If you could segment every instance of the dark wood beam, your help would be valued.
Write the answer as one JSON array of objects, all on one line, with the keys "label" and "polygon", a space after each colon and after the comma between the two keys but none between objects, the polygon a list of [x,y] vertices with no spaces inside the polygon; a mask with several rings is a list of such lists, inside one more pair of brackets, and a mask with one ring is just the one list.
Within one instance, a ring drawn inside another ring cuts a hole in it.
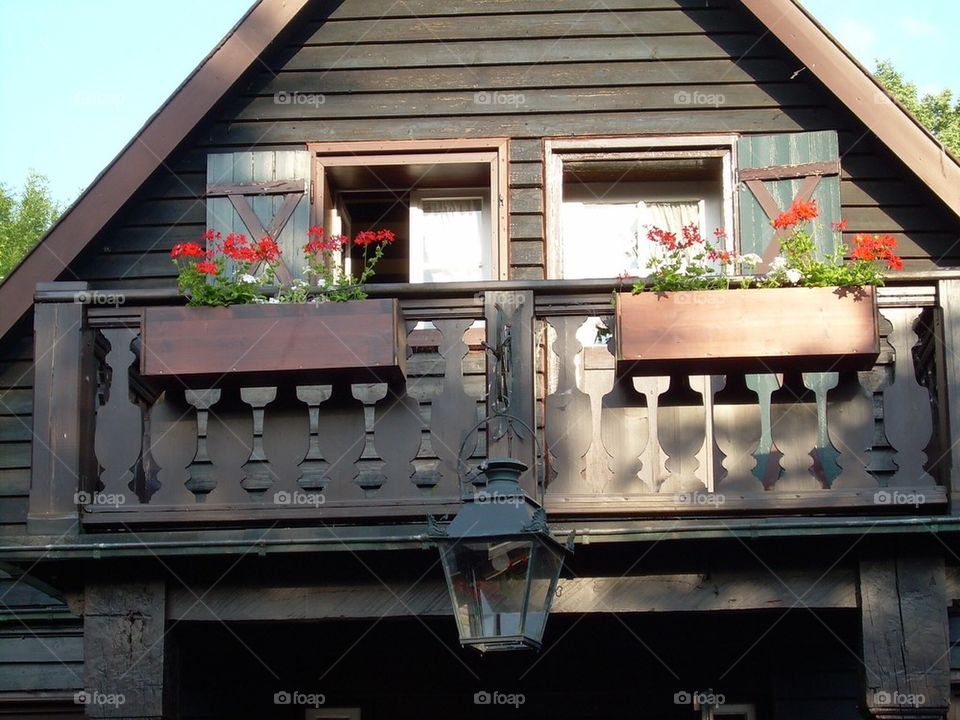
[{"label": "dark wood beam", "polygon": [[947,618],[947,585],[943,557],[904,557],[860,561],[859,591],[861,606],[863,657],[865,673],[865,706],[873,718],[909,718],[915,720],[943,720],[950,704],[949,642]]},{"label": "dark wood beam", "polygon": [[[93,417],[96,378],[93,368],[92,335],[83,329],[84,305],[78,301],[73,303],[39,304],[35,306],[35,345],[34,352],[35,374],[30,497],[28,513],[28,530],[35,534],[77,534],[78,520],[77,492],[82,488],[91,453],[92,435],[90,423],[80,423],[77,419]],[[72,291],[79,297],[86,292],[86,283],[74,283]]]},{"label": "dark wood beam", "polygon": [[[166,592],[163,581],[137,582],[103,582],[88,583],[84,593],[84,690],[92,696],[86,707],[86,717],[163,720],[175,717],[174,667],[171,661],[171,637],[165,632]],[[108,702],[122,697],[122,702]]]},{"label": "dark wood beam", "polygon": [[[776,573],[730,572],[708,575],[692,574],[562,579],[552,612],[563,614],[597,613],[674,612],[806,608],[836,608],[855,609],[857,605],[855,576],[852,570],[836,568],[823,575],[822,570],[787,569]],[[348,585],[320,585],[287,587],[219,586],[208,589],[170,589],[166,614],[169,620],[220,621],[318,620],[325,619],[452,615],[448,591],[443,580],[429,579],[418,582],[367,582]]]}]

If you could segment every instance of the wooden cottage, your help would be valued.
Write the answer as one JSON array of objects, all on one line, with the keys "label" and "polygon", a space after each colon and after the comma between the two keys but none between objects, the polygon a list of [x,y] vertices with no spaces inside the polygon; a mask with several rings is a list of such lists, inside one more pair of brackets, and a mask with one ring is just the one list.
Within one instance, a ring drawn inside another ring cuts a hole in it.
[{"label": "wooden cottage", "polygon": [[[960,687],[958,558],[960,385],[960,165],[797,4],[781,0],[259,0],[0,287],[0,717],[209,718],[636,717],[666,719],[945,718]],[[725,316],[749,352],[737,362],[704,367],[693,361],[717,350],[708,335],[694,333],[661,365],[640,367],[643,351],[618,358],[618,334],[662,324],[661,309],[620,317],[610,297],[633,267],[638,227],[692,222],[723,230],[731,247],[772,259],[779,241],[770,221],[797,197],[817,200],[823,222],[847,218],[845,234],[893,234],[907,266],[876,293],[860,323],[880,336],[854,364],[822,351],[822,339],[854,333],[829,314],[801,321],[792,300],[776,311],[772,330],[750,313]],[[480,461],[505,456],[527,464],[520,484],[545,510],[552,536],[575,549],[563,567],[540,652],[480,653],[460,645],[435,534],[483,484]],[[283,306],[268,323],[238,308],[219,309],[201,321],[184,311],[170,249],[211,229],[277,237],[292,276],[313,224],[352,233],[377,226],[396,233],[361,312],[343,309],[335,333],[322,335],[308,306]],[[801,362],[756,364],[757,352],[780,339],[802,340]]]}]

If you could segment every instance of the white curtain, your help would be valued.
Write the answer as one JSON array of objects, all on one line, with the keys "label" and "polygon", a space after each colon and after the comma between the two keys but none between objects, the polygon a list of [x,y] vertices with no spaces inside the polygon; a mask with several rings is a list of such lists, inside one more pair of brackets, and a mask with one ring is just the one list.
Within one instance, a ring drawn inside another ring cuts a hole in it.
[{"label": "white curtain", "polygon": [[683,227],[690,224],[701,225],[700,206],[699,202],[639,202],[638,207],[638,212],[643,233],[641,239],[645,241],[647,228],[642,226],[654,226],[676,234],[679,236]]},{"label": "white curtain", "polygon": [[655,226],[679,235],[683,226],[690,224],[701,225],[700,204],[696,201],[672,202],[641,202],[634,203],[592,203],[568,202],[563,204],[562,217],[562,258],[563,278],[583,278],[613,277],[622,273],[642,276],[652,247],[646,237],[649,227]]},{"label": "white curtain", "polygon": [[441,282],[479,280],[484,278],[484,247],[488,244],[482,236],[483,230],[482,203],[480,199],[426,199],[422,199],[422,235],[420,239],[422,255],[423,282]]}]

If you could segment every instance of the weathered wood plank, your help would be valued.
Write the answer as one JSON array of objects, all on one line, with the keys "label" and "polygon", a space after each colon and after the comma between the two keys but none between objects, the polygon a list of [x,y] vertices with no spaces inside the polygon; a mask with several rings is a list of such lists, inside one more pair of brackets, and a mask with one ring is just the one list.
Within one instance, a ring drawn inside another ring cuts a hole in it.
[{"label": "weathered wood plank", "polygon": [[[92,423],[81,423],[80,417],[93,418],[96,377],[92,367],[93,359],[93,335],[82,327],[84,306],[76,303],[36,304],[34,315],[36,334],[36,369],[35,406],[33,410],[33,434],[38,440],[32,444],[31,466],[34,474],[30,494],[30,514],[28,525],[31,531],[65,533],[76,527],[77,511],[75,495],[85,484],[92,441]],[[87,286],[78,284],[75,289],[80,290]]]},{"label": "weathered wood plank", "polygon": [[84,595],[84,687],[88,692],[123,693],[125,701],[122,705],[87,704],[87,717],[140,719],[166,717],[165,697],[175,697],[169,684],[172,678],[171,663],[165,661],[170,653],[172,638],[165,632],[166,594],[163,582],[106,582],[87,583]]},{"label": "weathered wood plank", "polygon": [[31,414],[33,407],[33,392],[28,389],[23,389],[19,388],[0,391],[0,416],[10,416],[14,415],[27,416]]},{"label": "weathered wood plank", "polygon": [[[239,121],[279,121],[306,118],[413,118],[418,117],[516,115],[518,110],[531,113],[574,112],[649,111],[683,109],[689,112],[717,109],[799,107],[809,106],[815,99],[806,87],[784,84],[740,85],[723,84],[688,86],[625,87],[553,89],[531,89],[498,93],[482,92],[455,92],[429,91],[413,93],[325,94],[323,104],[278,103],[275,96],[245,98],[237,103],[234,117]],[[678,99],[678,92],[691,98],[694,92],[715,98],[711,104],[691,105],[689,100]]]},{"label": "weathered wood plank", "polygon": [[[843,568],[831,570],[827,575],[811,570],[777,568],[777,579],[765,573],[733,572],[716,572],[707,577],[698,574],[658,575],[615,578],[595,577],[563,579],[551,612],[556,614],[709,611],[792,608],[801,596],[807,608],[857,608],[854,573]],[[299,620],[425,616],[447,616],[452,614],[445,583],[435,580],[424,580],[411,589],[409,583],[297,586],[265,590],[248,586],[225,585],[194,591],[205,598],[203,603],[197,603],[193,594],[182,588],[171,588],[167,609],[169,621],[226,622],[264,620]]]},{"label": "weathered wood plank", "polygon": [[[791,66],[777,58],[755,58],[751,56],[739,62],[728,59],[700,60],[677,60],[666,64],[658,60],[620,62],[615,67],[607,63],[588,62],[564,64],[500,65],[473,67],[415,68],[370,68],[363,72],[334,69],[322,72],[277,68],[277,73],[265,73],[254,80],[247,90],[247,94],[272,95],[279,92],[308,94],[436,91],[462,90],[521,91],[527,88],[601,87],[615,85],[619,86],[686,85],[715,84],[720,78],[724,83],[785,82],[792,73]],[[515,160],[537,159],[540,153],[538,141],[535,155],[531,149],[511,157]]]},{"label": "weathered wood plank", "polygon": [[723,59],[745,55],[760,56],[773,54],[772,42],[747,33],[739,34],[729,33],[717,38],[704,35],[651,36],[642,42],[630,37],[556,39],[545,44],[541,41],[531,40],[456,41],[452,42],[436,41],[418,43],[416,53],[403,45],[308,46],[299,48],[284,65],[289,70],[365,68],[386,66],[395,67],[458,65],[477,66],[512,63],[523,64],[658,59],[662,60],[699,58],[708,59]]},{"label": "weathered wood plank", "polygon": [[[941,355],[944,364],[942,375],[946,381],[947,388],[960,388],[960,349],[956,346],[960,338],[960,281],[952,280],[944,280],[939,283],[940,304],[943,309],[943,338],[937,340],[944,345]],[[960,452],[951,452],[950,459],[948,486],[950,493],[950,512],[955,515],[960,515]],[[955,391],[947,394],[948,404],[945,409],[950,428],[960,428],[960,398]]]},{"label": "weathered wood plank", "polygon": [[367,18],[354,20],[331,20],[313,31],[304,41],[305,45],[332,45],[369,42],[372,36],[384,43],[435,41],[437,37],[448,41],[471,40],[529,39],[534,38],[552,39],[601,36],[610,37],[627,35],[637,37],[672,34],[692,34],[728,31],[738,20],[730,10],[711,7],[632,10],[614,12],[552,13],[524,13],[510,6],[509,13],[487,16],[480,22],[465,22],[461,16],[392,18],[379,12]]},{"label": "weathered wood plank", "polygon": [[[407,0],[400,5],[385,6],[378,0],[351,0],[342,4],[330,14],[330,20],[366,19],[370,17],[419,17],[461,15],[496,15],[504,12],[504,0],[457,0],[439,5],[432,0]],[[589,0],[512,0],[510,7],[511,11],[529,13],[562,12],[583,12],[595,10],[598,6]],[[603,8],[608,11],[639,9],[656,10],[661,9],[670,10],[680,8],[704,8],[704,0],[605,0]],[[711,0],[710,7],[725,7],[726,3],[721,0]]]},{"label": "weathered wood plank", "polygon": [[875,717],[942,718],[950,704],[949,640],[947,622],[947,591],[943,559],[939,557],[905,557],[893,559],[861,560],[859,577],[866,708]]},{"label": "weathered wood plank", "polygon": [[[207,142],[215,146],[246,145],[257,142],[270,144],[303,142],[305,137],[318,142],[345,140],[366,140],[372,137],[387,139],[407,139],[411,137],[434,137],[439,138],[508,136],[522,138],[567,135],[583,131],[584,117],[583,112],[573,111],[565,114],[547,115],[534,113],[512,115],[476,116],[468,126],[456,117],[433,117],[387,123],[381,118],[349,119],[303,119],[295,121],[249,122],[242,123],[224,122],[214,126]],[[822,107],[798,108],[787,114],[779,109],[712,109],[708,112],[691,112],[687,106],[679,106],[676,111],[646,111],[633,114],[597,112],[590,117],[590,129],[597,134],[650,133],[769,132],[788,132],[827,128],[836,123],[831,113]]]}]

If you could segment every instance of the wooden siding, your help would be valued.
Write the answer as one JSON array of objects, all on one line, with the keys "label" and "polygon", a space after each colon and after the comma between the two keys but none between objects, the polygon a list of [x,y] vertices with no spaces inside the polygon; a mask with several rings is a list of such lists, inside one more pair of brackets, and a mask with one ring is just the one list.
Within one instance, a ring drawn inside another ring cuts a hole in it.
[{"label": "wooden siding", "polygon": [[12,577],[5,572],[0,571],[0,691],[0,716],[17,710],[16,700],[26,700],[29,695],[40,693],[72,699],[72,692],[83,688],[83,665],[82,630],[79,619],[71,615],[63,602],[30,585],[28,579]]},{"label": "wooden siding", "polygon": [[30,480],[33,395],[33,337],[26,330],[21,329],[11,334],[10,338],[0,350],[0,535],[22,534],[25,530]]},{"label": "wooden siding", "polygon": [[[343,0],[325,24],[320,21],[328,12],[318,0],[309,11],[311,20],[286,32],[264,58],[142,188],[66,273],[118,287],[172,286],[176,277],[168,253],[175,243],[198,238],[206,225],[205,190],[207,154],[258,148],[296,148],[309,141],[510,136],[509,215],[511,277],[519,279],[543,278],[545,265],[542,141],[543,136],[655,133],[720,132],[765,133],[837,129],[842,164],[841,201],[849,232],[894,232],[909,270],[960,264],[960,224],[925,187],[769,35],[749,13],[734,2],[695,0],[610,0],[599,6],[591,0],[521,0],[508,4],[494,0],[415,0],[386,7],[375,0]],[[0,534],[18,533],[25,516],[30,450],[23,419],[30,423],[31,392],[25,375],[14,387],[2,386],[4,405],[0,410]],[[8,343],[0,362],[0,378],[20,377],[31,356],[29,339]],[[673,97],[679,91],[723,94],[722,105],[680,105]],[[273,102],[277,93],[322,94],[324,102],[314,104]],[[524,102],[491,102],[494,93],[521,95]]]},{"label": "wooden siding", "polygon": [[[453,3],[425,0],[388,7],[366,0],[344,0],[324,24],[321,3],[310,10],[314,19],[290,31],[258,67],[153,178],[77,265],[82,278],[152,285],[172,283],[174,272],[166,254],[175,242],[198,236],[206,221],[202,198],[206,154],[255,147],[297,146],[309,141],[510,136],[510,247],[513,278],[542,278],[544,267],[541,137],[559,135],[710,132],[766,133],[838,129],[843,170],[841,195],[850,232],[892,232],[898,236],[909,269],[926,269],[960,262],[960,250],[954,247],[960,224],[816,81],[737,3],[690,0],[624,0],[599,6],[586,0],[546,3],[530,0],[508,4],[486,0]],[[673,96],[680,91],[723,95],[719,105],[680,105]],[[275,102],[275,92],[322,96],[323,103]]]}]

